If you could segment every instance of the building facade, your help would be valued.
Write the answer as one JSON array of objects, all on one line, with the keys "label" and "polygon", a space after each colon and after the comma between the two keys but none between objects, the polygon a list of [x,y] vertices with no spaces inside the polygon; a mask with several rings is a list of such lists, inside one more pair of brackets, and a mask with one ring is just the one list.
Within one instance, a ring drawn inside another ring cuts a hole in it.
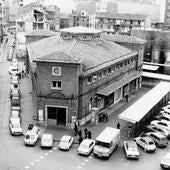
[{"label": "building facade", "polygon": [[[33,84],[37,102],[37,114],[43,116],[44,123],[47,125],[52,123],[56,125],[63,125],[66,127],[73,123],[76,120],[81,126],[92,119],[91,111],[96,107],[100,110],[104,109],[111,105],[116,103],[123,99],[125,95],[129,95],[139,89],[141,85],[141,70],[143,58],[136,50],[131,50],[109,41],[101,40],[100,35],[100,31],[90,28],[75,27],[61,30],[61,35],[44,39],[30,44],[27,47],[28,53],[29,67],[32,74]],[[44,74],[46,77],[44,80]]]},{"label": "building facade", "polygon": [[[18,57],[24,57],[26,54],[26,39],[25,37],[26,33],[30,32],[34,30],[39,29],[49,30],[49,22],[47,20],[46,16],[46,12],[44,10],[37,8],[29,8],[29,10],[28,10],[23,13],[21,13],[17,16],[16,21],[16,30],[17,48],[17,53]],[[24,12],[24,7],[23,10]]]},{"label": "building facade", "polygon": [[165,16],[164,20],[165,26],[166,27],[169,29],[170,27],[170,0],[166,0],[165,9]]},{"label": "building facade", "polygon": [[103,32],[110,33],[114,33],[118,32],[126,34],[130,34],[132,28],[144,28],[145,24],[146,16],[142,15],[132,14],[116,14],[104,13],[100,13],[100,14],[96,16],[96,28],[102,30]]}]

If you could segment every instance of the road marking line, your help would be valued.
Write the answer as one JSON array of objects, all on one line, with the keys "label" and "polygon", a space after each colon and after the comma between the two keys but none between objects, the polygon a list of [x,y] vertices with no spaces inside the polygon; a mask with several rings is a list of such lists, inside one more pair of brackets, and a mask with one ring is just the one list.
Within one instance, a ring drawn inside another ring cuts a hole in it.
[{"label": "road marking line", "polygon": [[37,162],[39,162],[39,159],[34,160]]},{"label": "road marking line", "polygon": [[39,157],[42,159],[44,159],[44,156]]},{"label": "road marking line", "polygon": [[78,170],[79,169],[83,168],[81,166],[77,166]]},{"label": "road marking line", "polygon": [[54,150],[49,150],[50,153],[54,152],[52,151]]},{"label": "road marking line", "polygon": [[80,162],[82,163],[80,164],[84,166],[86,164],[84,162]]},{"label": "road marking line", "polygon": [[36,163],[32,162],[29,164],[33,166],[33,165]]},{"label": "road marking line", "polygon": [[23,167],[26,169],[27,169],[31,168],[28,166]]},{"label": "road marking line", "polygon": [[43,154],[46,156],[48,156],[48,153]]},{"label": "road marking line", "polygon": [[87,162],[90,160],[86,159],[83,161]]},{"label": "road marking line", "polygon": [[54,147],[53,150],[57,150],[57,147]]}]

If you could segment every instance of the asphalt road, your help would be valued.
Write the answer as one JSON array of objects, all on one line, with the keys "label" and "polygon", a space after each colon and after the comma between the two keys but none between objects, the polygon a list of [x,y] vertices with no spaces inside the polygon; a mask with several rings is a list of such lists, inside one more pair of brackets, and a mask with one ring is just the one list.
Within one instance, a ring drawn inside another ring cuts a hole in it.
[{"label": "asphalt road", "polygon": [[161,170],[159,163],[162,157],[166,152],[170,152],[170,143],[167,148],[157,149],[156,153],[146,153],[140,148],[141,158],[138,160],[127,160],[125,156],[123,148],[120,145],[117,149],[111,156],[109,160],[103,160],[93,157],[93,154],[87,157],[77,155],[77,149],[78,145],[74,144],[71,149],[67,152],[58,150],[57,145],[59,144],[55,142],[53,149],[49,150],[44,150],[40,149],[40,142],[34,147],[25,147],[23,140],[24,136],[16,137],[10,136],[8,124],[9,123],[10,107],[9,91],[10,85],[10,78],[8,74],[8,68],[11,63],[6,61],[6,55],[7,49],[4,45],[2,53],[0,60],[0,170],[22,170],[26,169],[35,170],[74,170],[78,169],[87,170],[133,170]]}]

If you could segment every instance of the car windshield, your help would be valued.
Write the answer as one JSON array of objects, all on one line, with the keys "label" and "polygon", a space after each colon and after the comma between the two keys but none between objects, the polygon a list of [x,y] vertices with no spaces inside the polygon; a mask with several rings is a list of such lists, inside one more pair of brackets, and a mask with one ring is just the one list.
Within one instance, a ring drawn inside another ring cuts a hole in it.
[{"label": "car windshield", "polygon": [[96,145],[98,145],[102,147],[109,148],[112,146],[110,145],[112,144],[99,141],[96,141]]},{"label": "car windshield", "polygon": [[13,124],[13,127],[16,128],[20,128],[20,124]]},{"label": "car windshield", "polygon": [[149,145],[154,145],[154,142],[153,141],[149,141]]}]

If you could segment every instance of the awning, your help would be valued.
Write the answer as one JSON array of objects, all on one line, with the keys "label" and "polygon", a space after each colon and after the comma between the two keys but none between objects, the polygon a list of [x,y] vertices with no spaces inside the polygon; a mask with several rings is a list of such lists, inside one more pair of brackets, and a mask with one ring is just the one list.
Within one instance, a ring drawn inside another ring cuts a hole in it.
[{"label": "awning", "polygon": [[141,72],[137,71],[134,72],[129,74],[125,76],[121,79],[113,83],[102,89],[97,92],[98,95],[108,96],[116,90],[128,83],[137,78],[141,76]]}]

